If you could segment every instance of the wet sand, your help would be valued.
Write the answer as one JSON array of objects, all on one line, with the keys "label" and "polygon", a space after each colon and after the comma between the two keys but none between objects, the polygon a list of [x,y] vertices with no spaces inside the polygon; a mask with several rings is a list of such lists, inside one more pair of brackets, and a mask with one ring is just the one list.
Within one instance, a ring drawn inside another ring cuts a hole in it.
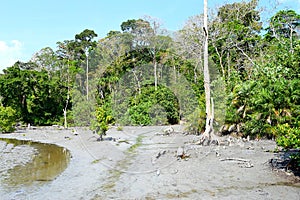
[{"label": "wet sand", "polygon": [[[182,126],[174,126],[175,132],[169,135],[163,135],[165,127],[124,127],[122,131],[112,128],[108,131],[107,141],[97,142],[97,136],[87,129],[81,128],[66,130],[60,130],[53,128],[45,128],[0,135],[1,137],[23,139],[55,144],[62,146],[70,150],[72,156],[69,166],[55,180],[36,184],[29,186],[0,191],[1,200],[12,199],[31,199],[35,200],[42,199],[120,199],[292,199],[300,200],[300,185],[292,175],[283,175],[270,167],[269,160],[277,155],[271,152],[276,148],[275,142],[266,140],[256,141],[249,141],[235,140],[224,146],[204,146],[194,145],[192,141],[197,141],[198,136],[182,134]],[[177,156],[179,149],[184,151],[184,155]]]},{"label": "wet sand", "polygon": [[1,159],[0,166],[0,172],[1,176],[4,176],[4,172],[14,168],[15,167],[20,165],[24,165],[32,160],[35,153],[36,153],[36,149],[30,146],[26,145],[19,145],[15,147],[13,144],[8,144],[4,141],[0,141],[0,161]]}]

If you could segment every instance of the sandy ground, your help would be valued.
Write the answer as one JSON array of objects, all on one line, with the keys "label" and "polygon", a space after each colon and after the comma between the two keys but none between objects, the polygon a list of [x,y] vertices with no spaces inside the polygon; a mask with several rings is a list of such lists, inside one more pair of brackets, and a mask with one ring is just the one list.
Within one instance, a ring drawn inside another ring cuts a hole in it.
[{"label": "sandy ground", "polygon": [[[168,135],[163,135],[164,127],[124,127],[122,131],[117,131],[115,127],[110,129],[107,136],[114,139],[100,142],[96,142],[97,136],[87,129],[81,128],[76,129],[77,136],[72,130],[38,129],[0,135],[1,137],[31,140],[55,144],[65,147],[71,151],[72,157],[69,165],[65,171],[52,181],[34,184],[30,186],[0,192],[0,199],[28,199],[32,200],[63,199],[81,200],[90,199],[249,199],[281,199],[300,200],[300,183],[295,181],[293,175],[283,175],[270,167],[269,160],[277,155],[271,152],[276,148],[275,142],[266,140],[256,141],[250,141],[234,140],[226,145],[214,146],[204,146],[194,145],[192,141],[197,141],[197,136],[183,135],[181,126],[174,126],[175,133]],[[183,158],[177,156],[177,152],[184,150]]]}]

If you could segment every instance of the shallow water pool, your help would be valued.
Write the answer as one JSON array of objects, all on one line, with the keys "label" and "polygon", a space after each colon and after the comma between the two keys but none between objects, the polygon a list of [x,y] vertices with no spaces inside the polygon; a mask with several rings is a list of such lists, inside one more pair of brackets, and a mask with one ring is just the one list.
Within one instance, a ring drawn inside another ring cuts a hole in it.
[{"label": "shallow water pool", "polygon": [[67,168],[69,162],[71,157],[70,152],[66,148],[55,145],[23,140],[0,138],[0,160],[2,168],[0,171],[0,190],[10,191],[14,190],[17,191],[21,188],[42,184],[53,180]]}]

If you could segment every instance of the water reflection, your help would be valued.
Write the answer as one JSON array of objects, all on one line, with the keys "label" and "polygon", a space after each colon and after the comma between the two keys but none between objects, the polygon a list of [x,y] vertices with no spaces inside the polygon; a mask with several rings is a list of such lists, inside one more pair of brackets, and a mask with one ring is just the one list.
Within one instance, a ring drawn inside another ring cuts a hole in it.
[{"label": "water reflection", "polygon": [[12,169],[8,170],[5,176],[1,181],[3,185],[10,187],[21,185],[29,185],[37,181],[50,181],[54,179],[62,172],[65,170],[70,160],[70,153],[67,149],[51,144],[46,144],[35,142],[29,141],[25,141],[13,139],[0,139],[9,144],[14,144],[15,146],[22,145],[29,145],[38,151],[33,155],[33,159],[28,163],[24,165],[18,165]]}]

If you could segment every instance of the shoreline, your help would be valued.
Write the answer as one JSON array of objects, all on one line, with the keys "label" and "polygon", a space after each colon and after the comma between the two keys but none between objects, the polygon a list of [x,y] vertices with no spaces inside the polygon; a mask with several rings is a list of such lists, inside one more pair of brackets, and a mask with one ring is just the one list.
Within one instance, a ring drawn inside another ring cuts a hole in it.
[{"label": "shoreline", "polygon": [[[230,146],[205,146],[193,145],[191,141],[196,141],[199,136],[180,134],[182,126],[174,126],[176,134],[165,135],[161,134],[166,127],[124,127],[122,132],[113,127],[108,131],[107,136],[116,139],[99,142],[95,141],[98,137],[86,128],[75,128],[79,135],[74,135],[73,129],[63,130],[57,130],[57,128],[51,128],[20,131],[10,134],[2,134],[0,137],[32,140],[38,142],[55,144],[67,148],[71,153],[72,157],[68,167],[57,177],[52,181],[31,187],[21,189],[22,192],[12,191],[7,194],[0,194],[5,199],[100,199],[114,198],[119,199],[200,199],[280,199],[284,198],[293,199],[300,199],[300,184],[292,182],[291,176],[285,177],[273,171],[267,162],[276,155],[272,152],[276,146],[275,142],[266,140],[245,142],[237,141]],[[187,156],[184,160],[176,156],[179,147],[184,149]]]}]

